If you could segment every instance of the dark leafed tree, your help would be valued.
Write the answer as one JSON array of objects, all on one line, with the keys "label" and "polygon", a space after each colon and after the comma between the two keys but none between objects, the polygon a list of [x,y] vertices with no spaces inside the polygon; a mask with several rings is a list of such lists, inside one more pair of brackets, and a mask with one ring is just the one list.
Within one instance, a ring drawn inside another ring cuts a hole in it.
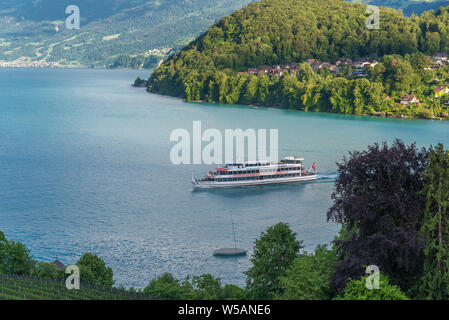
[{"label": "dark leafed tree", "polygon": [[422,233],[424,237],[426,246],[425,253],[424,270],[423,275],[419,282],[418,291],[418,297],[425,299],[441,299],[445,300],[449,299],[449,151],[445,150],[443,145],[439,144],[435,149],[431,148],[429,154],[429,166],[424,175],[424,184],[423,193],[426,198],[426,204],[422,226]]},{"label": "dark leafed tree", "polygon": [[423,184],[422,175],[427,165],[427,150],[417,150],[415,143],[407,147],[401,140],[397,140],[389,147],[387,143],[370,145],[366,151],[350,153],[349,159],[345,158],[342,163],[338,163],[338,176],[332,198],[334,202],[328,213],[328,220],[342,224],[346,230],[335,242],[338,254],[338,264],[332,280],[333,285],[338,291],[344,287],[349,278],[358,279],[365,274],[365,266],[376,265],[389,276],[393,284],[399,285],[404,289],[408,289],[412,278],[422,270],[424,244],[419,235],[420,226],[425,200],[421,192]]}]

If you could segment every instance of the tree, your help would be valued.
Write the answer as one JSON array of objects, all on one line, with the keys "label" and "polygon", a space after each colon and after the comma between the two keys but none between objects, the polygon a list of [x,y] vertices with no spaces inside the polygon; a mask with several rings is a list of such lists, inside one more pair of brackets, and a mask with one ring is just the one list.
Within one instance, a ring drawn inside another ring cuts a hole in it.
[{"label": "tree", "polygon": [[332,198],[334,203],[328,212],[328,220],[343,224],[345,228],[342,237],[334,242],[337,250],[338,262],[332,282],[336,290],[342,290],[349,278],[358,279],[364,272],[363,266],[376,265],[388,275],[393,283],[406,290],[410,287],[413,277],[422,270],[424,244],[419,234],[420,226],[425,200],[421,193],[423,182],[422,175],[427,165],[427,150],[417,151],[415,144],[408,146],[397,139],[390,148],[385,141],[381,146],[377,144],[368,147],[367,151],[357,151],[350,153],[349,159],[344,158],[342,163],[338,164],[338,176]]},{"label": "tree", "polygon": [[379,289],[371,288],[373,289],[368,289],[366,285],[366,281],[369,275],[364,277],[359,280],[350,280],[346,285],[343,291],[343,295],[335,298],[334,300],[410,300],[401,290],[398,286],[391,285],[387,276],[380,274],[379,283]]},{"label": "tree", "polygon": [[144,289],[144,293],[148,294],[156,298],[170,299],[177,300],[186,299],[190,296],[192,292],[192,286],[188,283],[180,283],[180,281],[176,279],[169,273],[166,273],[161,276],[157,278],[152,280],[148,286]]},{"label": "tree", "polygon": [[7,252],[8,242],[3,232],[0,231],[0,274],[2,274],[6,273],[7,265],[6,267],[7,256]]},{"label": "tree", "polygon": [[216,278],[209,274],[205,274],[198,276],[188,277],[182,282],[176,279],[169,273],[165,273],[165,274],[151,281],[149,285],[144,290],[145,293],[157,298],[179,300],[241,300],[246,298],[245,290],[237,286],[228,284],[223,287],[219,278]]},{"label": "tree", "polygon": [[115,282],[113,279],[113,272],[111,268],[106,266],[105,262],[99,257],[95,254],[88,252],[83,255],[76,264],[80,269],[80,278],[81,282],[90,284],[97,285],[112,287]]},{"label": "tree", "polygon": [[138,76],[135,80],[134,84],[132,85],[135,87],[139,87],[146,82],[144,81],[146,80],[144,80],[139,77]]},{"label": "tree", "polygon": [[323,300],[330,299],[331,295],[331,277],[333,273],[336,262],[336,255],[333,249],[329,250],[326,245],[318,245],[315,250],[314,254],[300,256],[296,258],[286,272],[285,276],[280,278],[280,283],[283,293],[276,296],[277,299],[294,300]]},{"label": "tree", "polygon": [[4,234],[0,230],[0,274],[30,275],[34,267],[35,263],[31,255],[30,250],[25,247],[22,243],[7,240]]},{"label": "tree", "polygon": [[269,228],[266,232],[262,232],[260,239],[256,240],[254,251],[251,261],[254,266],[245,273],[247,276],[247,289],[251,298],[258,299],[272,299],[275,294],[282,294],[282,289],[279,282],[281,277],[284,276],[286,271],[297,255],[299,250],[303,248],[302,242],[296,240],[296,234],[292,232],[288,224],[281,222]]},{"label": "tree", "polygon": [[213,277],[211,274],[204,274],[199,276],[195,276],[192,278],[191,285],[193,289],[190,298],[194,300],[236,300],[245,299],[246,295],[245,290],[235,285],[230,285],[228,284],[223,287],[221,283],[221,279]]},{"label": "tree", "polygon": [[33,271],[32,275],[40,278],[57,279],[63,279],[64,275],[63,271],[59,270],[58,269],[54,263],[44,262],[37,262]]},{"label": "tree", "polygon": [[426,205],[421,230],[426,245],[423,275],[419,281],[418,292],[418,297],[426,299],[436,299],[445,300],[449,299],[449,151],[444,149],[443,144],[438,144],[436,148],[431,148],[429,154],[429,165],[424,175],[424,186],[422,191],[426,198]]},{"label": "tree", "polygon": [[6,266],[5,270],[7,274],[26,275],[30,275],[33,269],[35,263],[28,248],[20,242],[8,241],[6,259]]},{"label": "tree", "polygon": [[193,276],[192,282],[194,289],[193,300],[215,300],[222,299],[222,291],[221,282],[219,278],[215,278],[209,274],[204,274],[200,276]]},{"label": "tree", "polygon": [[227,300],[243,300],[247,299],[247,295],[246,290],[236,285],[230,284],[226,284],[223,289],[224,293],[224,299]]}]

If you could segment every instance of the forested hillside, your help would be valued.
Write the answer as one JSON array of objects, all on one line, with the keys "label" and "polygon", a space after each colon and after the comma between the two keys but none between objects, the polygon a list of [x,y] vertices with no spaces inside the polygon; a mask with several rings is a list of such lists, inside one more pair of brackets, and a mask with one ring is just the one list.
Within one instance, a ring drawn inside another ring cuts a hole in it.
[{"label": "forested hillside", "polygon": [[[342,0],[266,0],[251,4],[214,24],[206,33],[191,43],[178,54],[174,55],[151,75],[148,91],[181,97],[190,100],[202,100],[210,102],[279,105],[304,110],[327,111],[360,114],[389,111],[396,107],[399,114],[414,116],[432,107],[421,104],[416,111],[396,104],[395,99],[406,93],[416,93],[422,99],[428,98],[432,80],[445,81],[448,75],[444,68],[434,69],[428,68],[429,61],[421,53],[429,54],[449,50],[449,13],[447,9],[427,12],[420,17],[405,17],[399,11],[388,8],[381,8],[380,30],[366,28],[366,5],[349,3]],[[332,74],[324,68],[315,73],[307,63],[300,64],[310,58],[322,61],[335,61],[339,58],[357,59],[363,57],[380,62],[376,67],[366,71],[366,76],[356,78],[344,70]],[[276,68],[295,63],[300,66],[293,66],[298,72],[275,76],[250,74],[247,70],[265,65]],[[440,107],[443,103],[438,102],[432,115],[438,115],[443,111]]]},{"label": "forested hillside", "polygon": [[[0,61],[8,62],[3,66],[8,66],[13,61],[17,61],[14,65],[27,66],[36,61],[41,63],[37,66],[61,65],[105,67],[125,67],[129,68],[150,67],[157,65],[159,60],[166,57],[166,53],[153,55],[147,51],[153,49],[174,48],[176,52],[206,29],[218,19],[255,0],[80,0],[75,1],[81,12],[81,30],[65,30],[65,7],[74,4],[72,0],[3,0],[0,4]],[[437,1],[429,0],[425,2],[410,0],[365,0],[364,3],[380,5],[403,9],[405,14],[418,13],[439,6]],[[363,2],[360,0],[349,0],[353,2]]]},{"label": "forested hillside", "polygon": [[0,6],[0,60],[13,61],[20,58],[25,61],[59,62],[63,65],[78,65],[104,67],[113,64],[121,54],[133,57],[137,55],[148,56],[148,50],[155,49],[181,47],[205,30],[217,19],[247,4],[251,0],[135,0],[131,1],[115,0],[82,0],[76,2],[80,9],[81,21],[81,30],[66,30],[65,25],[66,14],[64,9],[74,1],[66,0],[59,1],[52,0],[34,1],[30,0],[4,1]]}]

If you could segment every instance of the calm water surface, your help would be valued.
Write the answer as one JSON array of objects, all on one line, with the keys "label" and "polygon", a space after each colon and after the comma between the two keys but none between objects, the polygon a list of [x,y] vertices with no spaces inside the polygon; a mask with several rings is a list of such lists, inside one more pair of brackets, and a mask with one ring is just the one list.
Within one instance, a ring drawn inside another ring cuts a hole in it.
[{"label": "calm water surface", "polygon": [[[130,84],[137,75],[147,77],[149,73],[136,71],[0,69],[0,228],[8,238],[25,243],[36,259],[51,261],[57,258],[66,264],[75,263],[82,253],[91,249],[112,266],[117,283],[127,286],[143,287],[153,278],[169,271],[177,277],[210,273],[228,283],[243,285],[245,280],[243,273],[250,267],[249,257],[234,259],[222,259],[211,256],[214,249],[233,245],[231,218],[233,214],[239,246],[251,250],[255,239],[268,227],[280,221],[288,222],[309,251],[318,244],[330,242],[340,227],[326,221],[326,212],[330,205],[336,165],[348,151],[365,148],[369,144],[398,138],[424,146],[441,142],[449,145],[449,122],[389,119],[299,112],[261,108],[184,103],[178,99],[148,94],[142,89],[131,88]],[[201,120],[204,128],[252,128],[279,129],[279,156],[295,154],[305,157],[308,168],[314,160],[323,179],[313,183],[214,191],[191,192],[191,174],[202,175],[214,167],[205,165],[171,165],[169,155],[172,144],[169,140],[171,130],[178,128],[191,130],[193,120]]]}]

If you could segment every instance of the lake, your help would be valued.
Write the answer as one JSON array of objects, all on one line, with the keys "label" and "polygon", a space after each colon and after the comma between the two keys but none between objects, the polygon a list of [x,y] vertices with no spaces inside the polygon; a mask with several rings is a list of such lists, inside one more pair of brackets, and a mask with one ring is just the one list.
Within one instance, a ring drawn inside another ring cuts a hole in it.
[{"label": "lake", "polygon": [[[145,71],[34,69],[0,69],[0,228],[8,239],[23,242],[37,259],[48,261],[58,259],[67,264],[75,263],[83,253],[90,250],[102,257],[113,270],[118,285],[144,287],[154,278],[169,271],[178,278],[206,273],[222,278],[223,282],[244,285],[254,242],[266,228],[280,221],[288,222],[310,252],[316,245],[331,242],[340,226],[326,221],[326,213],[331,204],[331,195],[336,174],[336,163],[352,150],[363,149],[374,142],[393,141],[396,137],[425,147],[441,142],[449,146],[449,122],[424,120],[394,119],[313,113],[263,108],[186,103],[178,99],[149,94],[145,90],[130,87],[136,76],[147,78],[150,73]],[[315,161],[321,179],[313,183],[192,192],[191,175],[202,176],[215,167],[210,165],[172,165],[169,152],[175,143],[170,142],[170,131],[182,127],[190,131],[194,120],[201,120],[203,128],[279,129],[279,156],[295,155],[304,157],[307,169]],[[247,257],[225,259],[212,256],[214,248],[233,246],[231,213],[234,220],[238,246],[250,250]]]}]

